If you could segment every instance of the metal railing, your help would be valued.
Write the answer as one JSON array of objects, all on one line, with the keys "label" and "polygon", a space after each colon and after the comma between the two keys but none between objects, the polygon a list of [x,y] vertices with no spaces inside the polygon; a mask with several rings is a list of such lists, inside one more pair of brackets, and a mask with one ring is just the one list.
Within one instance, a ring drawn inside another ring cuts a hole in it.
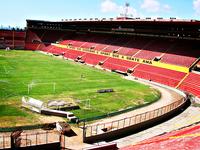
[{"label": "metal railing", "polygon": [[[43,132],[27,133],[22,133],[19,138],[20,140],[20,146],[18,147],[27,147],[31,146],[42,145],[58,142],[60,142],[60,135],[56,133],[54,132],[56,131],[41,131]],[[3,135],[1,136],[0,134],[0,149],[11,148],[11,135]],[[33,130],[32,132],[34,132]]]},{"label": "metal railing", "polygon": [[154,110],[145,112],[141,114],[133,115],[135,116],[128,117],[118,120],[106,123],[97,124],[89,126],[85,126],[84,129],[84,137],[89,137],[102,134],[106,134],[105,133],[120,129],[135,125],[143,122],[148,121],[152,119],[157,118],[177,108],[182,105],[185,101],[185,98],[183,98],[179,100],[170,104]]},{"label": "metal railing", "polygon": [[11,144],[11,139],[9,135],[4,135],[0,136],[0,149],[4,149],[9,148],[11,147],[10,142]]}]

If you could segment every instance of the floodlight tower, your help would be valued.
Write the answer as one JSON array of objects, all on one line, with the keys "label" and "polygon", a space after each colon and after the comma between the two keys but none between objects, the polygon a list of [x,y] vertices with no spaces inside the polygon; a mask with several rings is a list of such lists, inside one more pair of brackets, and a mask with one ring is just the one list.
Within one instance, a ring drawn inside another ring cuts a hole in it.
[{"label": "floodlight tower", "polygon": [[128,17],[128,12],[130,4],[131,3],[126,2],[125,5],[125,12],[124,17]]}]

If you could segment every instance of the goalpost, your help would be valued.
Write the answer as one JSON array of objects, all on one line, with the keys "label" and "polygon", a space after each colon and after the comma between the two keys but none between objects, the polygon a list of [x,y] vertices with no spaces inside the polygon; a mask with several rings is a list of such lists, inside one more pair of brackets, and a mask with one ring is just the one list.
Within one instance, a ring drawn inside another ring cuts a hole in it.
[{"label": "goalpost", "polygon": [[52,86],[52,90],[54,94],[56,90],[56,83],[55,82],[51,83],[37,83],[33,82],[27,85],[27,93],[30,94],[30,93],[34,86],[35,87],[38,85],[47,85]]},{"label": "goalpost", "polygon": [[77,103],[83,103],[85,108],[87,109],[91,109],[91,99],[88,99],[84,100],[76,100]]}]

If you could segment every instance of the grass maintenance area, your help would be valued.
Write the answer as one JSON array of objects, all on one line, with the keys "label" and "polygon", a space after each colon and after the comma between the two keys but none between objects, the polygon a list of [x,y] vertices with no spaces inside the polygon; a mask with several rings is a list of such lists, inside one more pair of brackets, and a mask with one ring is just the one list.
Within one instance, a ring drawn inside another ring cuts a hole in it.
[{"label": "grass maintenance area", "polygon": [[[45,55],[38,52],[26,51],[10,51],[0,50],[0,121],[0,127],[22,125],[27,125],[41,123],[41,122],[38,118],[41,116],[25,109],[21,108],[21,100],[22,96],[27,96],[47,102],[50,100],[60,100],[69,101],[75,103],[79,102],[80,109],[72,111],[75,115],[81,119],[97,116],[120,110],[157,101],[161,96],[158,91],[148,86],[136,82],[132,82],[124,79],[118,74],[96,69],[85,65],[75,63],[75,62]],[[115,91],[111,93],[97,93],[97,90],[104,89],[111,89]]]}]

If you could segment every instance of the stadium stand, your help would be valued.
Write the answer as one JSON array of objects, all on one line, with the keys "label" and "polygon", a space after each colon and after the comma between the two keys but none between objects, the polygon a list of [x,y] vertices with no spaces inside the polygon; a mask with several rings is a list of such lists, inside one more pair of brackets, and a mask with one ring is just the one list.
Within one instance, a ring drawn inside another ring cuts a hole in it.
[{"label": "stadium stand", "polygon": [[174,87],[176,87],[179,82],[183,79],[186,74],[186,73],[175,71],[167,69],[165,69],[148,65],[141,64],[134,69],[134,73],[132,75],[137,77],[156,82],[166,85]]},{"label": "stadium stand", "polygon": [[184,56],[172,54],[165,54],[162,58],[162,62],[170,64],[173,64],[181,66],[190,67],[196,60],[196,58]]},{"label": "stadium stand", "polygon": [[123,47],[122,47],[119,49],[118,50],[117,54],[128,56],[132,56],[138,52],[139,50],[138,49]]},{"label": "stadium stand", "polygon": [[145,140],[134,145],[123,148],[120,149],[123,150],[148,150],[146,149],[151,150],[149,149],[156,150],[163,149],[174,150],[183,149],[181,150],[186,150],[190,149],[195,150],[199,149],[200,145],[199,141],[200,139],[199,133],[200,131],[200,124],[193,126],[184,128],[184,129],[173,131],[169,133],[154,137],[150,139]]},{"label": "stadium stand", "polygon": [[102,67],[106,69],[119,71],[123,72],[127,72],[128,69],[133,69],[137,64],[137,63],[124,60],[122,60],[115,58],[109,58],[103,65]]},{"label": "stadium stand", "polygon": [[103,51],[106,47],[107,49],[107,45],[103,44],[97,44],[95,45],[94,46],[94,50],[101,51]]},{"label": "stadium stand", "polygon": [[86,63],[92,65],[97,65],[101,62],[104,62],[108,57],[100,55],[88,53],[86,53],[81,59]]},{"label": "stadium stand", "polygon": [[154,41],[150,41],[152,42],[148,45],[141,51],[136,55],[135,56],[135,57],[140,58],[151,60],[152,60],[156,57],[161,57],[163,53],[167,51],[170,47],[170,43],[169,45],[168,41],[164,40],[166,41],[162,40],[152,40]]},{"label": "stadium stand", "polygon": [[26,32],[22,30],[23,31],[17,30],[0,30],[0,48],[4,48],[8,47],[12,49],[24,49],[25,45],[25,42]]},{"label": "stadium stand", "polygon": [[52,43],[61,41],[64,36],[67,36],[65,32],[60,31],[56,31],[53,30],[46,32],[45,30],[42,34],[41,32],[42,35],[40,37],[42,42],[43,41],[45,43]]},{"label": "stadium stand", "polygon": [[89,49],[95,45],[94,43],[90,42],[85,42],[81,47],[81,48],[85,48]]},{"label": "stadium stand", "polygon": [[[117,54],[136,57],[136,58],[140,58],[144,59],[153,60],[156,58],[160,58],[161,62],[182,66],[189,67],[196,61],[195,54],[196,56],[200,55],[198,54],[195,49],[192,57],[191,57],[189,52],[185,52],[189,44],[182,44],[184,48],[184,49],[181,50],[181,46],[179,49],[173,48],[174,47],[174,43],[166,40],[158,40],[146,38],[143,39],[141,38],[132,39],[128,38],[115,39],[115,40],[111,37],[106,37],[106,35],[103,39],[101,36],[96,36],[95,34],[93,38],[89,37],[85,37],[85,39],[83,39],[85,35],[81,37],[78,35],[77,39],[74,37],[76,40],[66,40],[59,43],[65,45],[70,44],[75,47],[88,48],[93,48],[94,50],[112,53],[112,52],[116,52]],[[178,56],[176,53],[176,51],[180,53]],[[127,40],[126,42],[124,41]],[[178,47],[180,46],[175,46]]]},{"label": "stadium stand", "polygon": [[40,45],[41,47],[41,43],[43,48],[44,47],[48,46],[52,43],[56,43],[61,41],[65,41],[62,39],[70,37],[73,35],[69,32],[54,30],[38,30],[34,29],[32,30],[27,30],[26,33],[27,34],[26,38],[26,42],[25,49],[32,50],[41,50]]},{"label": "stadium stand", "polygon": [[59,44],[66,45],[71,44],[69,43],[73,40],[62,40],[64,41],[60,41]]},{"label": "stadium stand", "polygon": [[153,60],[156,58],[161,58],[158,61],[165,63],[170,64],[181,66],[189,67],[197,60],[197,56],[199,56],[200,52],[195,49],[195,44],[194,44],[194,49],[191,49],[191,42],[184,42],[165,40],[166,39],[145,38],[137,37],[133,38],[128,36],[118,37],[115,38],[110,35],[84,34],[74,34],[66,32],[60,32],[53,31],[49,32],[41,31],[32,31],[27,31],[28,36],[27,40],[26,49],[38,49],[40,41],[45,44],[50,43],[60,42],[58,43],[65,45],[70,45],[76,48],[80,47],[83,48],[91,48],[95,50],[100,51],[111,53],[116,53],[122,55],[131,56],[136,58],[140,58],[149,60]]},{"label": "stadium stand", "polygon": [[41,41],[41,38],[40,38],[44,32],[44,30],[42,33],[42,31],[38,33],[34,33],[36,32],[29,30],[28,29],[27,34],[26,40],[25,49],[30,50],[40,50],[37,48],[41,45],[39,44],[43,44],[43,41]]},{"label": "stadium stand", "polygon": [[50,45],[47,52],[51,53],[55,55],[61,55],[65,53],[66,49],[65,49],[51,45],[51,47]]},{"label": "stadium stand", "polygon": [[139,58],[151,60],[155,58],[155,57],[159,57],[163,54],[162,53],[156,52],[145,50],[141,50],[138,54],[133,57]]},{"label": "stadium stand", "polygon": [[179,88],[183,90],[191,93],[195,95],[200,98],[200,75],[195,73],[190,73],[187,77],[182,83]]},{"label": "stadium stand", "polygon": [[185,42],[178,41],[174,43],[174,47],[168,51],[167,52],[162,58],[161,61],[162,62],[170,64],[174,64],[176,65],[190,67],[197,59],[199,55],[200,57],[200,52],[196,46],[196,44],[191,42],[183,41]]},{"label": "stadium stand", "polygon": [[115,46],[109,45],[111,46],[107,46],[104,50],[103,48],[102,51],[111,53],[118,50],[120,47],[121,46]]},{"label": "stadium stand", "polygon": [[65,53],[64,56],[64,57],[74,60],[78,58],[79,56],[80,58],[86,53],[84,52],[73,50],[68,49]]}]

